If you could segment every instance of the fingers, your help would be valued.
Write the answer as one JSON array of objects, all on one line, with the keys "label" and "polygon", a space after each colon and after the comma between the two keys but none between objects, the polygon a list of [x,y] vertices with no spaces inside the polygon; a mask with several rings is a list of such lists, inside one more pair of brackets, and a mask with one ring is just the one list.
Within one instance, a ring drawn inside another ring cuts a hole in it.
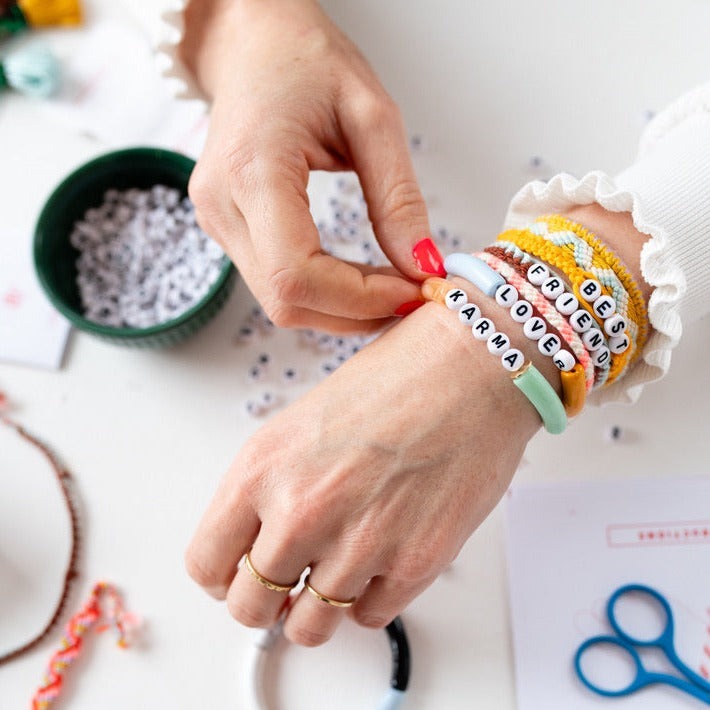
[{"label": "fingers", "polygon": [[272,321],[278,325],[303,327],[304,312],[309,310],[336,318],[351,320],[375,320],[394,316],[403,304],[420,299],[419,287],[395,272],[382,270],[367,271],[324,253],[321,248],[320,236],[310,213],[305,185],[307,174],[295,168],[289,169],[284,161],[260,160],[258,166],[244,166],[232,185],[232,199],[237,203],[248,225],[252,251],[256,261],[256,273],[246,276],[252,281],[258,297]]},{"label": "fingers", "polygon": [[412,581],[403,581],[389,577],[379,576],[372,579],[349,613],[361,625],[374,628],[383,628],[399,614],[418,596],[434,582],[438,575],[434,574],[420,580]]},{"label": "fingers", "polygon": [[220,487],[203,517],[185,555],[185,561],[188,574],[213,597],[221,600],[226,598],[228,590],[236,573],[239,561],[252,544],[258,533],[260,526],[260,522],[247,498],[236,484],[227,485],[229,477]]},{"label": "fingers", "polygon": [[262,531],[230,586],[227,596],[227,604],[229,612],[236,620],[249,627],[267,627],[276,622],[288,600],[288,595],[291,590],[300,580],[304,568],[309,564],[310,556],[305,545],[299,545],[299,541],[295,540],[290,544],[284,539],[279,539],[266,532]]},{"label": "fingers", "polygon": [[330,639],[349,608],[353,605],[366,586],[371,574],[370,570],[364,565],[351,565],[339,563],[330,557],[312,566],[304,587],[292,605],[284,624],[284,634],[290,641],[306,646],[317,646]]},{"label": "fingers", "polygon": [[412,280],[421,281],[428,276],[435,275],[444,276],[443,259],[431,239],[426,205],[420,191],[410,156],[406,133],[398,108],[387,95],[354,102],[343,110],[343,129],[350,148],[351,158],[362,185],[374,231],[385,254],[401,273]]}]

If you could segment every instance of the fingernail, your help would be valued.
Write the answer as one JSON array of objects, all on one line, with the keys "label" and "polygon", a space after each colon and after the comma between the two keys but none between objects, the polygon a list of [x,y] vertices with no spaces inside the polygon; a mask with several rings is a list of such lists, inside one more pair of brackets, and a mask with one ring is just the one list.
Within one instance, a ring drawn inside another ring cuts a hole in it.
[{"label": "fingernail", "polygon": [[410,314],[424,304],[424,301],[416,300],[404,303],[397,308],[394,313],[397,316],[403,317]]},{"label": "fingernail", "polygon": [[423,273],[445,276],[446,272],[443,265],[444,260],[431,238],[425,238],[416,244],[413,249],[413,255],[417,266]]}]

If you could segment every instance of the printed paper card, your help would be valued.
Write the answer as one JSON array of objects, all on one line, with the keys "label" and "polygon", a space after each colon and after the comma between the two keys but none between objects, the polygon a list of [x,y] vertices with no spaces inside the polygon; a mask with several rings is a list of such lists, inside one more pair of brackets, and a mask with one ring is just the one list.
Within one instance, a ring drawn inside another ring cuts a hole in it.
[{"label": "printed paper card", "polygon": [[[69,322],[54,309],[44,294],[38,282],[27,249],[0,249],[0,360],[33,366],[55,369],[60,367],[70,327]],[[17,239],[18,244],[25,241]]]},{"label": "printed paper card", "polygon": [[[618,587],[634,583],[654,588],[667,599],[675,620],[674,643],[680,659],[700,677],[710,682],[710,477],[672,477],[657,479],[634,477],[599,482],[512,486],[506,502],[510,594],[518,701],[518,710],[547,710],[551,708],[630,710],[678,710],[703,707],[703,703],[678,689],[656,684],[622,698],[606,698],[589,691],[575,675],[573,660],[579,645],[592,636],[614,634],[607,617],[607,600]],[[593,660],[594,681],[608,680],[617,689],[634,676],[634,666],[624,651],[609,646],[595,648]],[[660,632],[663,614],[649,608],[632,620],[636,632]],[[642,663],[651,670],[676,673],[657,650],[642,650]]]}]

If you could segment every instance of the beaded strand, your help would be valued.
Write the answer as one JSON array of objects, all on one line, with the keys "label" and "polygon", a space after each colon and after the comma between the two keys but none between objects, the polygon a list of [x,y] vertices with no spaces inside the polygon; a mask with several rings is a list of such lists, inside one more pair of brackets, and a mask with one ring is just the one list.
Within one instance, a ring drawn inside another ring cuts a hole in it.
[{"label": "beaded strand", "polygon": [[[632,312],[626,313],[626,305],[634,302],[617,296],[620,290],[616,290],[617,298],[610,298],[610,287],[600,282],[596,275],[605,272],[604,278],[608,281],[613,277],[620,286],[619,281],[610,269],[605,269],[596,264],[588,269],[578,265],[574,253],[567,248],[556,245],[529,229],[525,230],[507,230],[498,237],[498,244],[518,257],[530,259],[536,257],[563,272],[569,281],[580,305],[584,307],[599,326],[600,331],[604,331],[605,311],[613,312],[612,308],[614,304],[620,315],[627,321],[630,346],[619,356],[613,358],[605,383],[610,384],[625,372],[627,368],[640,352],[638,316],[634,305]],[[598,299],[605,309],[594,308]],[[599,260],[595,254],[595,262]]]},{"label": "beaded strand", "polygon": [[[470,327],[473,338],[485,342],[489,353],[500,358],[501,366],[510,373],[513,383],[525,396],[538,412],[547,431],[554,434],[563,432],[567,424],[567,415],[565,407],[552,386],[530,361],[526,362],[524,354],[518,348],[512,348],[510,338],[503,332],[498,330],[492,320],[483,316],[480,308],[469,300],[465,290],[455,287],[445,279],[434,277],[423,282],[421,291],[423,298],[441,303],[451,310],[456,311],[461,323]],[[447,273],[466,278],[487,295],[494,296],[501,288],[508,287],[504,278],[482,260],[472,255],[458,253],[447,256],[444,265]],[[581,377],[582,393],[584,392],[584,378]],[[527,304],[532,312],[533,305]]]},{"label": "beaded strand", "polygon": [[628,270],[624,265],[619,257],[610,250],[594,235],[581,225],[559,215],[546,215],[538,218],[537,222],[546,224],[550,233],[559,232],[571,232],[589,245],[606,263],[616,276],[626,291],[638,317],[637,323],[639,328],[637,351],[641,351],[648,337],[648,317],[646,305],[642,294]]},{"label": "beaded strand", "polygon": [[584,368],[585,375],[586,391],[590,391],[594,383],[595,377],[595,369],[589,352],[584,345],[579,334],[573,329],[569,323],[552,305],[526,278],[528,264],[521,264],[503,250],[495,247],[489,247],[477,255],[504,277],[524,298],[534,306],[540,314],[555,330],[569,346],[575,358]]},{"label": "beaded strand", "polygon": [[46,638],[62,616],[71,592],[72,584],[78,575],[79,541],[79,519],[70,487],[72,478],[70,473],[59,461],[57,457],[48,446],[31,434],[22,426],[6,415],[1,413],[6,406],[6,396],[0,392],[0,422],[16,431],[19,436],[38,449],[48,461],[56,478],[69,519],[70,537],[71,535],[69,557],[59,598],[49,619],[41,630],[30,639],[17,648],[0,655],[0,665],[13,660],[36,647]]}]

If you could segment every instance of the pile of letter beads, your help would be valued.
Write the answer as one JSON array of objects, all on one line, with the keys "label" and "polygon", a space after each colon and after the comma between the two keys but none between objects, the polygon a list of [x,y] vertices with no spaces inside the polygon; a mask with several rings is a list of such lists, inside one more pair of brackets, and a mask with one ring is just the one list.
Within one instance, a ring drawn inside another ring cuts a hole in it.
[{"label": "pile of letter beads", "polygon": [[156,185],[148,189],[106,190],[101,206],[87,210],[82,219],[76,222],[69,241],[80,253],[77,263],[77,284],[85,318],[93,322],[111,327],[149,328],[175,319],[199,303],[219,276],[225,263],[224,252],[197,226],[194,208],[188,197],[182,197],[179,190],[162,185]]}]

